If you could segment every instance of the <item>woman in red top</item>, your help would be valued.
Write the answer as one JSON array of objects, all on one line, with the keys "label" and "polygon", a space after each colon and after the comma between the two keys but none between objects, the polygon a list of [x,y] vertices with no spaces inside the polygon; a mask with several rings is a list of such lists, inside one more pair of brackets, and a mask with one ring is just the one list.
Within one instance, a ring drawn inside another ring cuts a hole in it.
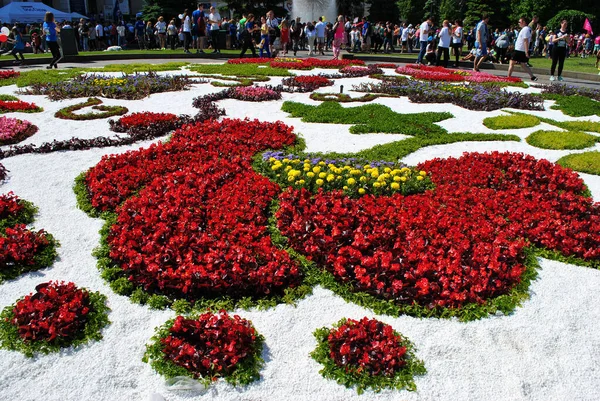
[{"label": "woman in red top", "polygon": [[334,59],[339,59],[340,57],[341,48],[344,43],[345,39],[345,26],[344,17],[340,14],[335,24],[332,29],[334,33],[333,48],[333,53]]},{"label": "woman in red top", "polygon": [[287,53],[290,40],[290,31],[288,22],[285,20],[283,20],[280,26],[280,41],[283,53],[283,55],[286,55]]}]

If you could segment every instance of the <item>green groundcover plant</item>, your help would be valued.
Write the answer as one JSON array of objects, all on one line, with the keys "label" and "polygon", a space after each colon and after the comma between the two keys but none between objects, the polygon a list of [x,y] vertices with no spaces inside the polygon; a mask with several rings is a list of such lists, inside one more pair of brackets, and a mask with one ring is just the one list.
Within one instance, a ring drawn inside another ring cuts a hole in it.
[{"label": "green groundcover plant", "polygon": [[534,116],[521,113],[518,114],[498,116],[496,117],[489,117],[484,119],[483,124],[488,128],[495,130],[528,128],[536,126],[540,124],[540,119]]},{"label": "green groundcover plant", "polygon": [[556,162],[564,167],[570,168],[576,171],[596,175],[600,175],[600,152],[596,151],[588,152],[568,155],[563,157]]},{"label": "green groundcover plant", "polygon": [[533,133],[526,138],[526,140],[530,145],[544,149],[553,149],[557,150],[568,149],[582,149],[593,146],[600,138],[596,136],[582,132],[572,131],[547,131],[541,130]]}]

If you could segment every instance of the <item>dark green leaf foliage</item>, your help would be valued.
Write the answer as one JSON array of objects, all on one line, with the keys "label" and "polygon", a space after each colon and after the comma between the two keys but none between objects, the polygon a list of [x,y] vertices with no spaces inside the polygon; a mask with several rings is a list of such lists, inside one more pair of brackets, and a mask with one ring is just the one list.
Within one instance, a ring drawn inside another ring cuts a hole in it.
[{"label": "dark green leaf foliage", "polygon": [[18,327],[11,324],[10,322],[14,316],[13,310],[16,303],[5,308],[0,314],[0,347],[6,349],[21,352],[27,356],[32,357],[39,353],[46,354],[59,351],[63,348],[70,347],[76,347],[87,343],[91,341],[99,341],[103,337],[101,331],[104,327],[110,323],[108,316],[109,309],[106,305],[107,297],[97,292],[89,292],[89,296],[91,308],[87,316],[87,321],[83,330],[74,338],[67,342],[59,336],[56,341],[49,342],[45,341],[26,341],[22,340],[18,333]]},{"label": "dark green leaf foliage", "polygon": [[0,232],[3,232],[5,228],[14,226],[17,224],[31,224],[34,220],[34,216],[38,213],[38,208],[32,203],[23,199],[19,199],[18,203],[22,208],[19,213],[15,215],[11,215],[4,219],[0,219]]}]

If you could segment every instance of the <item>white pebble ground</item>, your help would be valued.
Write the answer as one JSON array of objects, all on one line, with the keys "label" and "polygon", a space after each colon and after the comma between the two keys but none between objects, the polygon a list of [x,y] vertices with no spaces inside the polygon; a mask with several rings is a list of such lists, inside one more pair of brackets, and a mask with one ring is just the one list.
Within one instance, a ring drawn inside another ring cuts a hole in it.
[{"label": "white pebble ground", "polygon": [[[0,350],[0,401],[69,400],[120,401],[149,400],[158,394],[170,401],[199,399],[272,401],[293,400],[458,400],[544,400],[600,400],[600,271],[542,259],[538,278],[530,287],[531,298],[509,316],[494,316],[468,323],[449,320],[388,317],[344,301],[331,292],[317,287],[312,295],[292,306],[282,305],[267,311],[236,311],[243,317],[250,319],[266,339],[265,363],[260,381],[243,388],[235,388],[221,381],[206,390],[170,390],[162,377],[141,361],[145,346],[156,327],[175,315],[171,310],[157,311],[131,303],[128,298],[116,295],[100,277],[91,253],[98,244],[101,220],[91,218],[77,208],[72,188],[76,176],[96,164],[102,156],[147,146],[150,141],[132,146],[12,157],[1,161],[10,171],[9,180],[1,185],[2,194],[11,191],[38,206],[40,211],[33,226],[46,229],[60,241],[59,258],[52,267],[11,280],[0,286],[0,309],[31,292],[38,283],[50,280],[67,280],[108,296],[111,324],[103,330],[104,340],[54,354],[27,358],[20,353]],[[399,391],[367,392],[360,395],[320,376],[320,366],[308,356],[315,346],[313,331],[317,328],[331,325],[343,317],[360,318],[364,316],[375,317],[389,324],[412,340],[429,372],[416,380],[417,392]],[[304,123],[280,110],[282,102],[254,103],[225,100],[220,103],[230,117],[251,118],[268,121],[281,120],[293,126],[306,140],[308,151],[355,151],[406,138],[402,135],[351,135],[347,125],[315,124]],[[10,113],[37,124],[39,132],[24,142],[38,144],[56,139],[110,135],[107,120],[71,121],[53,118],[57,109],[79,102],[83,99],[50,102],[43,96],[20,96],[21,100],[32,101],[46,110],[38,114]],[[403,161],[413,164],[435,157],[459,156],[465,151],[507,150],[526,153],[553,161],[570,152],[537,149],[522,142],[470,142],[424,148],[406,157]],[[413,104],[403,99],[377,99],[397,112],[450,111],[455,117],[439,124],[452,132],[493,132],[482,125],[483,118],[502,114],[470,111],[454,106]],[[136,101],[103,100],[106,105],[125,105],[131,112],[146,111],[195,114],[191,105],[193,97],[220,90],[202,83],[189,91],[158,94]],[[600,177],[581,174],[596,200],[600,201]],[[559,120],[569,119],[559,111],[548,109],[552,102],[546,102],[547,111],[531,113]],[[322,88],[319,92],[337,92],[341,83],[348,89],[362,78],[338,81],[333,88]],[[284,94],[284,99],[316,104],[305,94]],[[540,127],[509,132],[523,138]],[[0,87],[0,93],[14,93],[17,87]],[[361,104],[343,104],[348,107]]]}]

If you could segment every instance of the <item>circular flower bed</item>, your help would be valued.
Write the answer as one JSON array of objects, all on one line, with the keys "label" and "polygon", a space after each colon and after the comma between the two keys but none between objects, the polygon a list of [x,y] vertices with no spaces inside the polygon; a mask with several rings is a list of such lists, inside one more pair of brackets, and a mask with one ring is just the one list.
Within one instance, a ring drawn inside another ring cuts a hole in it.
[{"label": "circular flower bed", "polygon": [[325,367],[320,372],[325,378],[332,379],[348,387],[355,386],[360,395],[365,389],[369,388],[377,392],[385,388],[416,390],[413,376],[426,374],[426,370],[422,361],[416,359],[412,344],[398,333],[389,325],[376,320],[365,317],[361,320],[343,319],[331,328],[323,328],[316,330],[314,334],[318,344],[316,349],[310,355]]},{"label": "circular flower bed", "polygon": [[47,282],[37,286],[36,291],[4,309],[0,315],[0,346],[6,349],[20,351],[31,358],[36,352],[47,353],[57,351],[61,348],[80,345],[91,340],[98,340],[102,338],[100,330],[109,323],[107,315],[108,308],[105,304],[106,297],[98,293],[91,293],[84,289],[79,289],[72,283]]},{"label": "circular flower bed", "polygon": [[13,118],[9,118],[4,116],[0,116],[0,145],[7,145],[20,142],[33,135],[37,132],[38,128],[34,125],[27,121]]},{"label": "circular flower bed", "polygon": [[351,97],[350,95],[341,93],[324,93],[314,92],[310,94],[310,98],[314,100],[321,101],[334,101],[343,103],[350,102],[369,102],[374,100],[380,97],[386,95],[372,94],[366,94],[362,96],[358,97]]},{"label": "circular flower bed", "polygon": [[340,73],[343,74],[344,78],[360,77],[372,75],[377,74],[383,74],[383,71],[378,66],[374,65],[370,65],[366,67],[352,66],[347,66],[339,70]]},{"label": "circular flower bed", "polygon": [[20,199],[13,194],[0,195],[0,284],[5,280],[14,278],[25,272],[37,270],[51,265],[57,256],[56,249],[58,242],[48,233],[42,230],[36,232],[27,229],[26,224],[33,222],[37,208],[29,202]]},{"label": "circular flower bed", "polygon": [[157,329],[157,333],[148,346],[144,358],[157,372],[169,378],[177,376],[190,376],[196,379],[200,379],[207,385],[221,377],[231,384],[246,385],[260,378],[259,372],[264,362],[261,355],[265,338],[259,334],[249,321],[236,315],[232,317],[224,311],[217,313],[206,312],[195,319],[190,319],[180,316]]},{"label": "circular flower bed", "polygon": [[568,131],[547,131],[541,130],[533,133],[526,138],[526,142],[533,146],[544,149],[555,149],[559,150],[564,149],[582,149],[593,146],[600,140],[599,136],[592,135],[584,132]]},{"label": "circular flower bed", "polygon": [[499,311],[509,312],[519,301],[523,286],[532,275],[526,269],[527,247],[533,245],[579,258],[594,266],[600,266],[600,207],[581,195],[586,190],[583,182],[573,173],[549,162],[517,154],[505,153],[479,154],[467,154],[460,159],[432,160],[417,167],[430,173],[436,190],[404,197],[398,194],[387,197],[364,196],[353,200],[340,191],[311,193],[305,190],[288,189],[280,195],[280,209],[277,214],[279,229],[289,240],[292,247],[326,269],[340,283],[337,290],[366,292],[374,297],[373,306],[377,298],[393,302],[384,304],[388,313],[409,313],[419,315],[436,315],[446,308],[464,318],[481,307],[481,314]]},{"label": "circular flower bed", "polygon": [[[55,118],[74,120],[86,120],[101,119],[118,115],[126,114],[129,110],[125,107],[119,106],[104,106],[99,98],[90,98],[85,102],[66,107],[59,110],[55,113]],[[102,111],[99,113],[94,113],[90,112],[83,114],[75,114],[74,112],[90,106],[95,110]]]},{"label": "circular flower bed", "polygon": [[321,87],[333,85],[333,81],[325,77],[317,75],[309,75],[305,76],[298,76],[286,78],[282,80],[282,85],[289,87],[290,90],[300,92],[311,92]]}]

